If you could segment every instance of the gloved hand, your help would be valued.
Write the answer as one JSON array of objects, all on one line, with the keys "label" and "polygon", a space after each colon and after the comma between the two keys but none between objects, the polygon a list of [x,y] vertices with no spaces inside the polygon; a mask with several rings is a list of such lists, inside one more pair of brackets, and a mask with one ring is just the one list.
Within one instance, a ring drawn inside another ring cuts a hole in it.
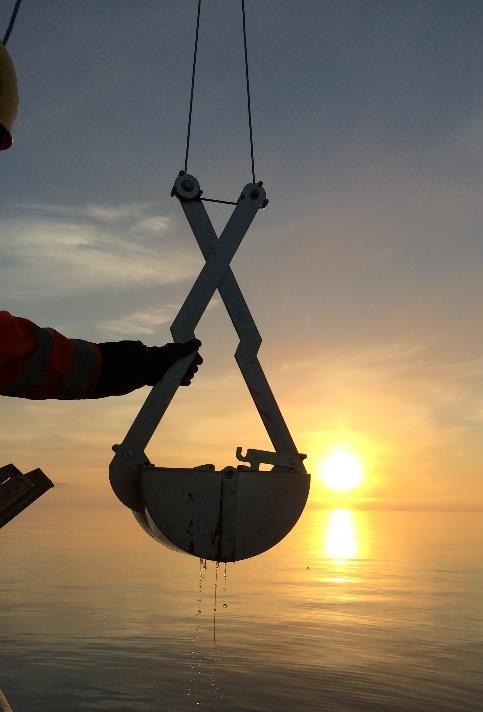
[{"label": "gloved hand", "polygon": [[185,343],[172,343],[159,347],[148,347],[139,341],[128,341],[110,342],[97,344],[102,356],[102,367],[98,383],[93,393],[90,397],[95,398],[126,394],[145,385],[154,385],[161,380],[168,369],[179,360],[194,352],[194,357],[181,383],[185,386],[189,385],[203,359],[197,352],[202,343],[198,340],[194,339]]}]

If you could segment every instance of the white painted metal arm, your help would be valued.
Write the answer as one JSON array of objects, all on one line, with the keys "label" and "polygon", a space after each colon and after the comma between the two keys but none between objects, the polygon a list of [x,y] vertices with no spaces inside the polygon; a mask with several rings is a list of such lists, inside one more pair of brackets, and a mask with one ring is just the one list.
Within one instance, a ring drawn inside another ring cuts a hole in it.
[{"label": "white painted metal arm", "polygon": [[[305,471],[296,447],[266,378],[257,356],[262,340],[244,297],[230,267],[228,267],[218,285],[218,290],[240,340],[235,356],[238,365],[271,441],[276,451],[287,456],[286,464],[300,471]],[[204,258],[208,260],[222,238],[218,240],[203,203],[198,200],[185,201],[181,200],[181,204]],[[262,188],[257,186],[258,191]]]},{"label": "white painted metal arm", "polygon": [[[231,262],[259,208],[266,204],[266,194],[261,182],[246,185],[224,230],[218,240],[201,198],[201,189],[196,178],[180,172],[172,191],[179,199],[206,262],[188,295],[172,325],[171,330],[174,342],[184,342],[194,338],[194,332],[214,293],[218,289],[240,340],[235,357],[276,453],[249,449],[245,455],[237,448],[238,460],[250,463],[251,469],[257,470],[262,463],[285,467],[296,472],[305,473],[303,462],[304,456],[299,454],[268,383],[257,356],[262,340],[246,302],[230,267]],[[135,479],[140,467],[149,463],[145,454],[145,449],[176,392],[192,360],[191,355],[171,367],[160,382],[151,391],[121,445],[115,447],[115,455],[110,468],[111,485],[121,501],[134,510],[142,511],[142,503],[137,493]]]},{"label": "white painted metal arm", "polygon": [[[247,184],[242,192],[244,198],[240,199],[219,239],[212,242],[204,255],[206,262],[190,292],[173,323],[171,329],[174,341],[185,341],[193,337],[194,331],[215,292],[219,285],[256,214],[266,197],[265,191],[256,184]],[[193,206],[200,206],[207,216],[203,205],[199,199],[188,200],[181,198],[182,207],[186,213]],[[195,236],[200,244],[198,236],[195,232]],[[199,192],[199,184],[196,182]]]},{"label": "white painted metal arm", "polygon": [[[211,250],[206,262],[171,327],[174,342],[184,342],[194,338],[194,332],[218,285],[234,256],[256,213],[266,198],[265,191],[255,184],[248,184],[242,193],[244,198],[240,199],[221,236]],[[121,445],[115,446],[115,454],[110,467],[110,479],[112,487],[122,502],[133,509],[140,511],[141,504],[132,487],[132,472],[141,466],[148,463],[145,450],[177,390],[193,358],[189,356],[171,367],[160,382],[154,386],[134,421]],[[183,200],[194,199],[198,203],[199,183],[191,176],[179,177],[175,185],[178,189],[178,196]]]}]

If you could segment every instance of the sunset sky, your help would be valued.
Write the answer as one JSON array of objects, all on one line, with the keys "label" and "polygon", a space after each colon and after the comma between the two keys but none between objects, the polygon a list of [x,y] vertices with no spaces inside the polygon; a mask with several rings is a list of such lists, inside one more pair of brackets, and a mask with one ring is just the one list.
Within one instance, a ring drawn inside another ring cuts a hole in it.
[{"label": "sunset sky", "polygon": [[[340,502],[378,508],[483,508],[483,52],[483,4],[479,1],[394,1],[246,0],[257,179],[263,179],[271,204],[257,216],[232,266],[264,339],[260,358],[300,452],[308,453],[308,470],[314,475],[310,502],[316,507]],[[72,336],[97,341],[140,339],[149,345],[168,342],[170,325],[203,262],[178,202],[169,195],[174,178],[183,167],[196,0],[91,1],[51,0],[23,5],[8,48],[17,67],[21,101],[13,149],[1,156],[0,307]],[[115,500],[106,479],[112,444],[121,440],[147,394],[145,389],[129,396],[94,402],[37,402],[0,398],[0,460],[28,469],[38,466],[82,501]],[[205,363],[191,388],[179,391],[149,450],[157,465],[235,464],[235,446],[264,448],[270,445],[234,361],[236,337],[221,301],[216,298],[198,328]],[[239,2],[204,0],[189,170],[198,177],[206,196],[233,200],[250,177],[249,151]],[[350,495],[329,493],[318,473],[325,457],[340,446],[357,455],[365,471],[362,485]],[[216,227],[222,230],[230,210],[209,207]],[[0,19],[6,26],[8,8],[2,3]]]}]

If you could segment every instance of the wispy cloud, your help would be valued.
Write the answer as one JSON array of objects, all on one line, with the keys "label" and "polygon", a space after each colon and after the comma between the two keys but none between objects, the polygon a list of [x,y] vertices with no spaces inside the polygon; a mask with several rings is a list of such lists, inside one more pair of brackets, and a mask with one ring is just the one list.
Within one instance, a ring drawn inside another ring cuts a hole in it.
[{"label": "wispy cloud", "polygon": [[104,334],[110,334],[117,337],[122,336],[130,336],[128,337],[153,335],[158,332],[159,327],[171,321],[174,317],[177,311],[178,307],[173,305],[165,305],[160,307],[139,311],[132,312],[127,314],[121,318],[100,322],[96,325],[96,329]]},{"label": "wispy cloud", "polygon": [[426,343],[403,341],[381,344],[375,344],[370,347],[355,350],[351,344],[350,348],[326,351],[319,355],[308,358],[283,363],[281,367],[282,372],[300,373],[305,372],[319,372],[326,373],[333,369],[350,373],[359,378],[366,372],[366,379],[372,374],[378,377],[383,374],[386,376],[404,372],[417,361],[421,360],[428,351],[432,339],[429,335]]},{"label": "wispy cloud", "polygon": [[0,247],[0,297],[7,298],[54,297],[91,290],[100,290],[118,285],[135,285],[146,286],[182,282],[197,272],[198,260],[195,251],[183,248],[173,238],[169,230],[171,225],[168,217],[155,214],[149,204],[132,203],[122,206],[115,206],[90,204],[85,207],[34,205],[17,212],[3,222],[3,238]]},{"label": "wispy cloud", "polygon": [[131,222],[143,218],[148,212],[152,212],[154,206],[149,202],[133,201],[132,202],[121,204],[108,204],[94,203],[90,202],[84,205],[36,204],[21,204],[17,205],[17,209],[22,213],[26,213],[31,215],[48,216],[55,219],[62,218],[68,218],[80,222],[88,220],[111,223],[116,222]]},{"label": "wispy cloud", "polygon": [[[145,308],[127,312],[122,316],[111,319],[100,321],[96,323],[96,330],[100,332],[104,335],[111,335],[117,337],[121,336],[132,338],[136,336],[145,337],[158,334],[160,327],[173,321],[182,304],[164,304],[164,305]],[[221,298],[214,296],[207,307],[209,311],[221,305]]]}]

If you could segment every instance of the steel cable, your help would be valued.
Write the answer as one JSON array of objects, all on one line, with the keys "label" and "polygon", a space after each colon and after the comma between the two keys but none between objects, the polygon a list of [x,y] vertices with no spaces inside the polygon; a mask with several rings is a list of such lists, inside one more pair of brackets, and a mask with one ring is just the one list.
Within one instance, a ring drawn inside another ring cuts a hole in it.
[{"label": "steel cable", "polygon": [[194,51],[192,71],[192,75],[189,110],[188,123],[186,146],[184,170],[186,174],[188,161],[190,140],[191,126],[193,101],[195,77],[197,60],[198,41],[201,4],[201,0],[198,0],[196,28]]},{"label": "steel cable", "polygon": [[[245,0],[241,0],[243,25],[243,38],[247,103],[249,129],[250,151],[252,180],[255,182],[255,173],[254,156],[251,99],[250,84],[248,64],[246,21]],[[188,163],[190,144],[194,90],[196,71],[198,47],[200,17],[201,5],[201,0],[198,0],[195,37],[193,59],[191,83],[186,144],[184,168],[185,174],[188,170]]]},{"label": "steel cable", "polygon": [[250,145],[251,163],[252,179],[255,184],[255,174],[254,157],[253,140],[252,119],[251,106],[250,83],[249,79],[248,62],[246,29],[245,0],[242,0],[243,31],[244,50],[245,62],[246,89],[247,91],[247,101],[249,125]]},{"label": "steel cable", "polygon": [[22,0],[16,0],[8,26],[2,41],[5,47],[6,46],[14,26],[17,16]]}]

